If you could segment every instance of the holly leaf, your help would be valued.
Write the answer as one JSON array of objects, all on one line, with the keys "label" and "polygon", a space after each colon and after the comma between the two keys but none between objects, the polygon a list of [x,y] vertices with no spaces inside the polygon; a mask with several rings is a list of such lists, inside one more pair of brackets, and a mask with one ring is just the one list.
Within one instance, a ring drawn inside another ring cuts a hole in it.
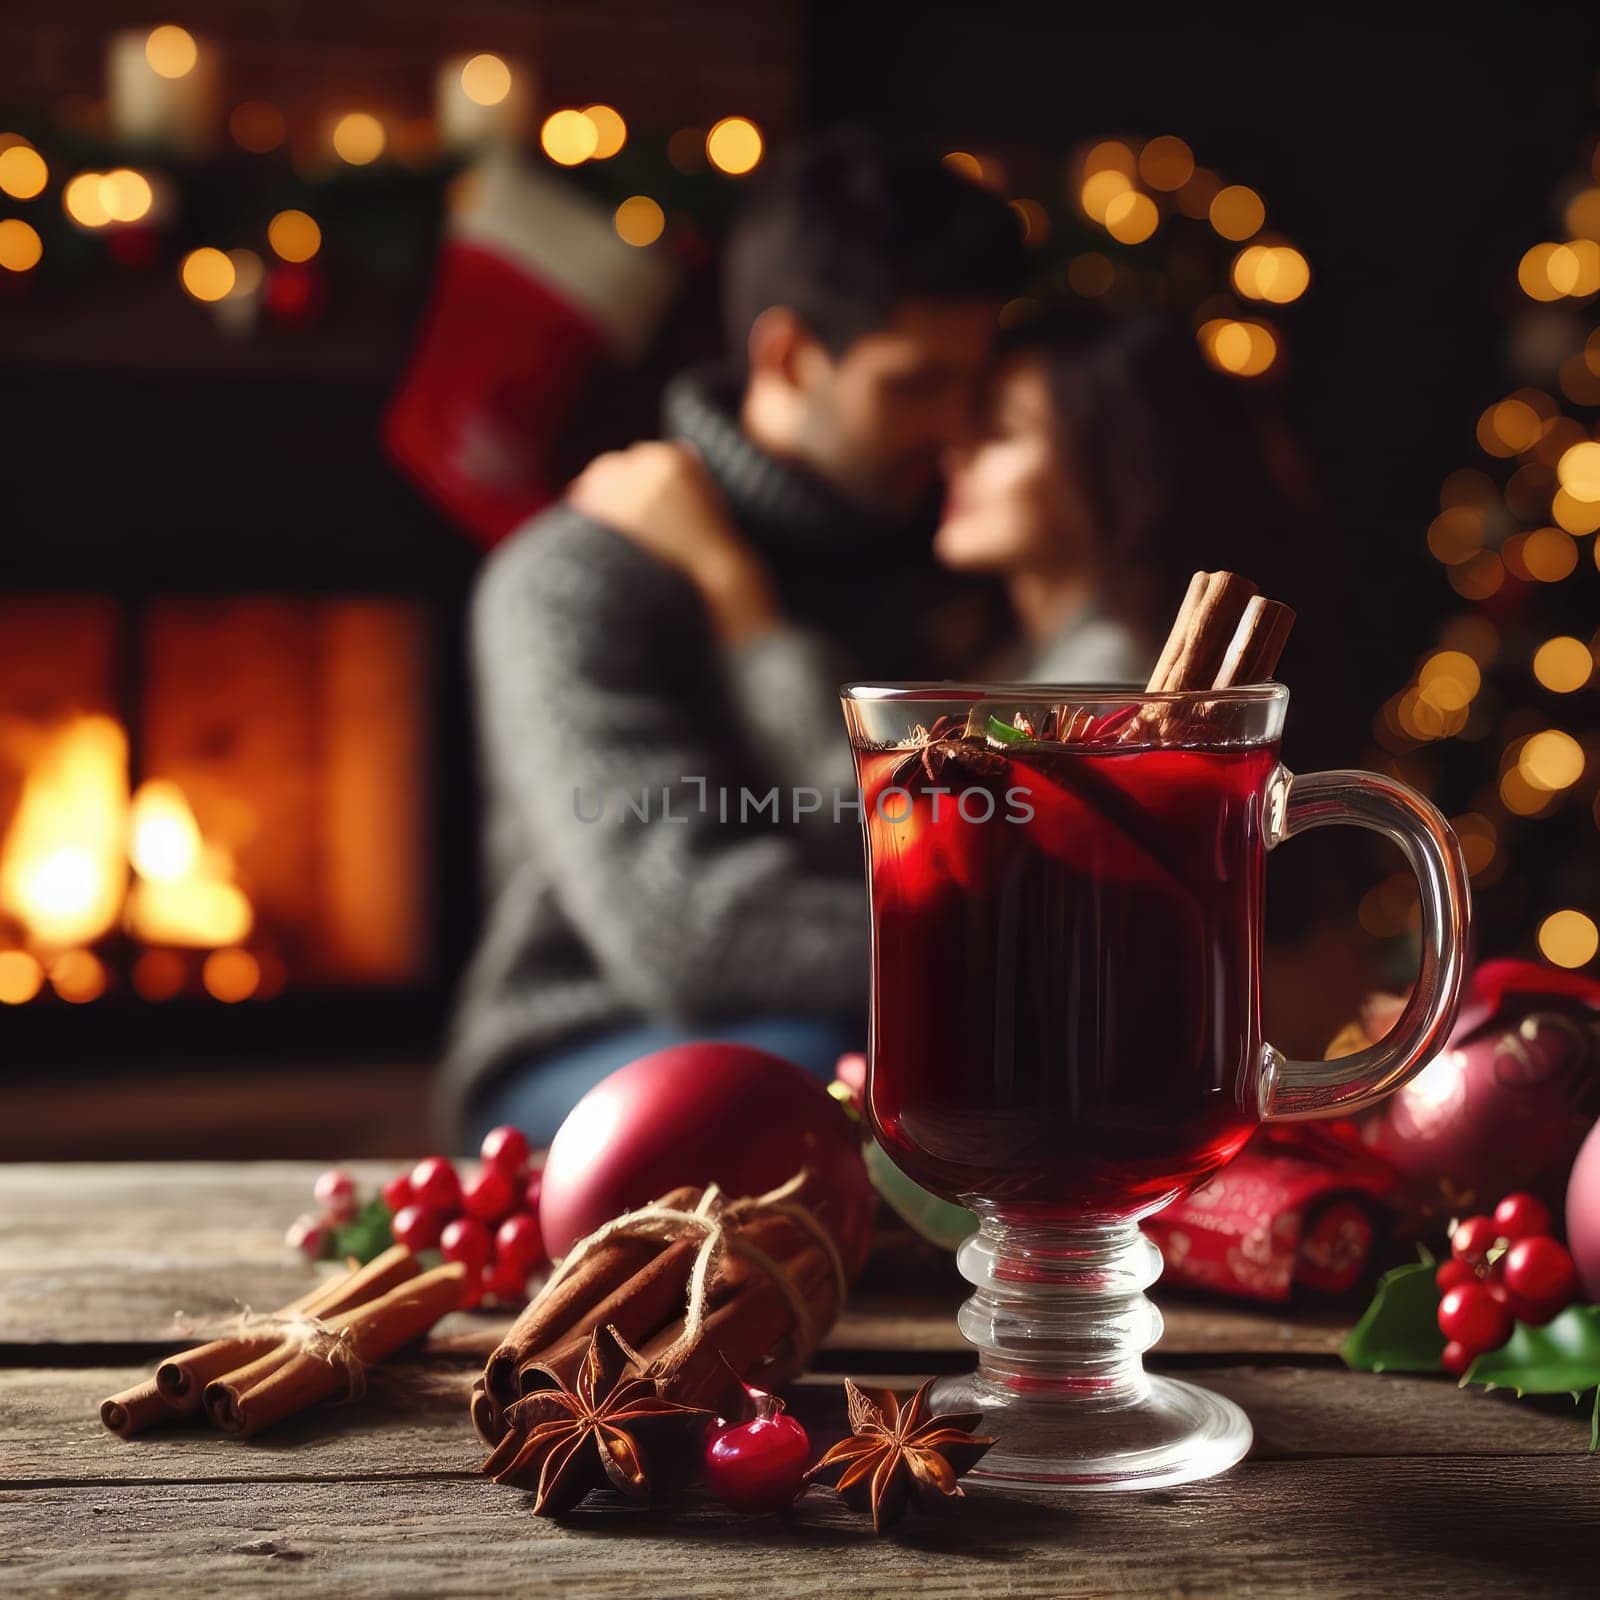
[{"label": "holly leaf", "polygon": [[1505,1346],[1477,1357],[1466,1373],[1464,1382],[1480,1383],[1489,1388],[1510,1388],[1520,1395],[1570,1393],[1577,1401],[1588,1389],[1600,1387],[1600,1305],[1571,1305],[1546,1325],[1537,1327],[1518,1322]]},{"label": "holly leaf", "polygon": [[1341,1347],[1341,1357],[1350,1368],[1363,1371],[1433,1372],[1441,1370],[1445,1340],[1436,1323],[1440,1296],[1434,1277],[1435,1269],[1431,1263],[1421,1262],[1392,1269],[1380,1278],[1373,1300]]},{"label": "holly leaf", "polygon": [[335,1259],[343,1260],[353,1257],[362,1264],[369,1262],[393,1244],[389,1210],[381,1196],[374,1196],[350,1221],[331,1230],[329,1254]]},{"label": "holly leaf", "polygon": [[987,738],[993,743],[1012,744],[1027,742],[1029,738],[1028,733],[1022,729],[1005,722],[993,714],[988,714],[984,730]]}]

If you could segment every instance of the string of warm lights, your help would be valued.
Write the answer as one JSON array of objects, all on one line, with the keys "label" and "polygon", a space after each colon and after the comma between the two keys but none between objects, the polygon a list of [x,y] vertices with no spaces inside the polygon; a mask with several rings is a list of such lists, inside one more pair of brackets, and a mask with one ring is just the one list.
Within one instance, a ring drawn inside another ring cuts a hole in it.
[{"label": "string of warm lights", "polygon": [[[107,45],[107,121],[117,142],[144,151],[162,148],[189,159],[209,148],[213,127],[222,124],[239,150],[258,157],[286,151],[296,173],[310,182],[388,161],[414,166],[520,145],[533,120],[535,77],[527,66],[487,51],[448,59],[439,68],[433,119],[402,120],[373,107],[341,108],[310,129],[295,129],[280,108],[263,99],[242,99],[220,118],[222,63],[217,49],[178,25],[162,24],[144,32],[115,34]],[[62,213],[74,232],[107,237],[116,258],[145,264],[157,254],[154,234],[181,215],[182,197],[179,178],[145,161],[52,174],[54,160],[19,132],[0,134],[0,194],[15,202],[40,202],[57,179]],[[189,298],[223,312],[265,296],[268,309],[302,313],[324,293],[314,262],[323,244],[322,226],[308,211],[294,207],[276,213],[266,227],[265,249],[205,242],[181,254],[176,279]],[[606,103],[551,108],[537,124],[537,148],[552,165],[571,170],[613,160],[628,146],[631,131],[623,113]],[[730,114],[705,129],[681,128],[664,143],[670,170],[739,179],[755,170],[765,154],[765,135],[751,118]],[[611,199],[615,232],[628,245],[646,248],[663,238],[672,217],[665,197],[634,193]],[[46,238],[37,214],[0,217],[0,272],[26,278],[46,265]]]},{"label": "string of warm lights", "polygon": [[[1600,739],[1591,696],[1600,679],[1600,633],[1591,633],[1600,541],[1600,444],[1594,437],[1600,397],[1600,328],[1591,325],[1600,284],[1600,152],[1596,146],[1586,171],[1564,184],[1557,205],[1567,238],[1541,241],[1524,252],[1517,265],[1511,348],[1520,376],[1535,378],[1486,406],[1476,422],[1475,439],[1484,461],[1447,476],[1425,541],[1455,594],[1474,608],[1450,618],[1410,679],[1378,712],[1373,731],[1390,767],[1445,799],[1467,793],[1471,809],[1455,819],[1478,895],[1480,922],[1515,940],[1528,934],[1546,961],[1566,969],[1586,966],[1600,951]],[[1375,888],[1362,903],[1362,921],[1374,932],[1394,934],[1414,925],[1415,905],[1409,878],[1395,878]],[[1489,779],[1483,746],[1499,747]]]}]

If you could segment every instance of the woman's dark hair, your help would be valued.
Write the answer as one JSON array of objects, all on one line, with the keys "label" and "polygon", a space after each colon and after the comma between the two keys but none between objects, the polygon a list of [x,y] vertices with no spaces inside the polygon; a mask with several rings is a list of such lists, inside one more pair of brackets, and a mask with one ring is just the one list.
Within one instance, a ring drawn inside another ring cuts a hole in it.
[{"label": "woman's dark hair", "polygon": [[806,140],[780,161],[733,225],[726,252],[723,297],[729,352],[740,361],[754,320],[769,307],[788,306],[836,356],[862,335],[884,326],[898,304],[909,299],[999,299],[1014,292],[1024,270],[1020,227],[1004,199],[955,174],[929,153],[907,149],[867,130],[846,127]]}]

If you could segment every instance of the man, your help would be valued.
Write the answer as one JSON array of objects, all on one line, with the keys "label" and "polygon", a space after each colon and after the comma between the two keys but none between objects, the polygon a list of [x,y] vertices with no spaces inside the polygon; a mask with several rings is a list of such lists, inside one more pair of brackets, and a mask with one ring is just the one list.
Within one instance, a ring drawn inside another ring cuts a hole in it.
[{"label": "man", "polygon": [[[836,649],[883,629],[882,601],[935,480],[939,455],[963,430],[1003,300],[1021,267],[1017,230],[1005,204],[924,157],[903,156],[867,135],[846,134],[801,150],[738,224],[730,243],[724,296],[730,342],[745,371],[727,388],[681,378],[666,396],[666,442],[601,459],[563,502],[518,532],[491,557],[474,603],[473,648],[488,806],[489,922],[463,986],[442,1092],[468,1132],[509,1120],[544,1140],[590,1083],[643,1052],[689,1037],[730,1037],[777,1051],[821,1074],[859,1037],[870,955],[855,812],[835,826],[833,784],[851,785],[837,699]],[[824,790],[817,808],[790,786]]]}]

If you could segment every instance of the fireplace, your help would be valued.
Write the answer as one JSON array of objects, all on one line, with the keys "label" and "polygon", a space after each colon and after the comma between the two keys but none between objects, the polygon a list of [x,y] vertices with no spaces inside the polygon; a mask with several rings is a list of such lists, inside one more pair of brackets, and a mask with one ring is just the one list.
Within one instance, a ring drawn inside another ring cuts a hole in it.
[{"label": "fireplace", "polygon": [[0,599],[0,966],[0,1011],[47,1013],[69,1007],[108,1018],[95,1036],[136,1047],[142,1035],[165,1049],[185,1031],[172,1020],[233,1009],[256,1016],[228,1026],[242,1038],[308,999],[367,1010],[428,986],[434,975],[430,903],[432,619],[417,599],[352,595],[180,595],[133,601],[58,593]]}]

